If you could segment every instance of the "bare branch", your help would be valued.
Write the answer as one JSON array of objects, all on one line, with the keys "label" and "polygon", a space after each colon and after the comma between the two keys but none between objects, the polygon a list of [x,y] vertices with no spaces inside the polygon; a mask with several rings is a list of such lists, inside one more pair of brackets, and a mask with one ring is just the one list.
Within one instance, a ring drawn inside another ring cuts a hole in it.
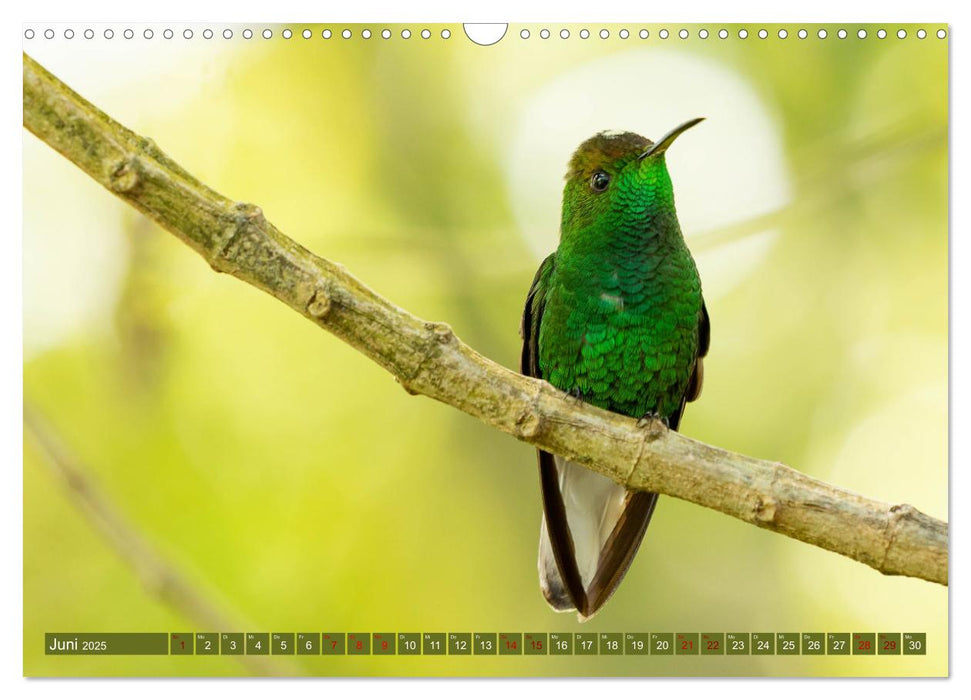
[{"label": "bare branch", "polygon": [[[24,424],[27,435],[35,445],[39,454],[64,487],[69,498],[132,570],[148,593],[196,624],[201,630],[214,632],[245,631],[238,620],[233,620],[197,589],[169,562],[152,548],[117,510],[111,501],[97,486],[82,463],[71,455],[58,437],[38,412],[28,405],[24,405]],[[261,675],[293,675],[291,671],[277,659],[251,655],[239,655],[236,659],[250,670]]]},{"label": "bare branch", "polygon": [[192,177],[153,144],[117,123],[24,55],[24,126],[108,189],[140,210],[202,255],[215,270],[230,274],[268,293],[359,350],[392,374],[409,393],[426,395],[465,412],[516,438],[581,463],[631,489],[656,491],[702,505],[756,525],[855,559],[884,573],[912,576],[947,585],[948,577],[948,525],[907,505],[890,505],[816,480],[781,464],[748,457],[697,442],[654,423],[644,428],[629,418],[570,401],[548,383],[519,375],[485,358],[460,341],[446,324],[425,322],[374,293],[341,266],[314,255],[276,229],[255,205],[232,202]]}]

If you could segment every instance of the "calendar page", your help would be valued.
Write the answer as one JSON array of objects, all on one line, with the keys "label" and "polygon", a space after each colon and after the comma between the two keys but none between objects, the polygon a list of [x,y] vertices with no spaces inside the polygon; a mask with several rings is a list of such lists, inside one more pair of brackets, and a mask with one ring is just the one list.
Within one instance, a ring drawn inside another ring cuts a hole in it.
[{"label": "calendar page", "polygon": [[23,40],[23,674],[30,677],[205,676],[632,676],[948,676],[948,389],[949,25],[940,23],[810,24],[629,23],[26,23]]}]

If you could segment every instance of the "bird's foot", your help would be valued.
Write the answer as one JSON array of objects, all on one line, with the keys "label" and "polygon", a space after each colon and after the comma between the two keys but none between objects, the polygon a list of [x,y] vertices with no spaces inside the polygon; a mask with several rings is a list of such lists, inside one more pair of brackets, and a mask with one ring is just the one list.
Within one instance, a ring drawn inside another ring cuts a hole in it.
[{"label": "bird's foot", "polygon": [[662,416],[656,412],[652,412],[645,415],[638,420],[637,427],[640,429],[644,429],[648,427],[653,423],[657,422],[661,422],[666,428],[670,428],[668,416]]},{"label": "bird's foot", "polygon": [[566,397],[571,400],[577,404],[583,403],[585,399],[581,390],[576,388],[566,392]]}]

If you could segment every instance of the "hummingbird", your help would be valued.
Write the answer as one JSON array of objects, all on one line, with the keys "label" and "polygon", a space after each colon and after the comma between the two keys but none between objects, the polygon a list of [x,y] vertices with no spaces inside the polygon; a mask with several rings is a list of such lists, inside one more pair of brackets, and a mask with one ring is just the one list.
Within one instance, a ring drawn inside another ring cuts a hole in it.
[{"label": "hummingbird", "polygon": [[[558,249],[542,262],[527,295],[520,331],[522,338],[521,373],[542,379],[581,401],[634,418],[660,420],[677,431],[686,403],[699,398],[703,380],[703,360],[709,349],[710,325],[697,268],[683,237],[676,213],[673,188],[665,160],[666,151],[682,133],[704,120],[699,117],[681,124],[655,143],[633,132],[601,132],[582,143],[570,159],[564,188]],[[657,504],[658,493],[632,492],[608,478],[561,457],[539,450],[538,457],[543,506],[538,563],[540,586],[547,603],[557,612],[576,610],[581,623],[596,614],[619,586],[639,547]]]}]

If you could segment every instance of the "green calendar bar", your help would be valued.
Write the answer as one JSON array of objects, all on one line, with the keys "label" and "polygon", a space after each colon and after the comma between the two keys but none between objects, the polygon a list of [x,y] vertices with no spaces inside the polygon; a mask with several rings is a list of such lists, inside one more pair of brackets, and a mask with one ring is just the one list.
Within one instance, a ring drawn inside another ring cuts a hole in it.
[{"label": "green calendar bar", "polygon": [[472,652],[472,641],[470,633],[449,633],[448,638],[448,655],[470,655]]},{"label": "green calendar bar", "polygon": [[218,633],[195,633],[195,651],[196,655],[219,655],[219,637]]},{"label": "green calendar bar", "polygon": [[869,656],[927,655],[927,633],[873,632],[732,632],[687,633],[647,632],[463,632],[441,633],[345,632],[260,633],[175,632],[171,633],[45,633],[45,655],[161,655],[184,656],[245,655],[404,656],[598,656],[746,656],[750,655]]},{"label": "green calendar bar", "polygon": [[901,655],[902,646],[900,633],[879,633],[877,637],[877,642],[878,646],[877,651],[878,655]]},{"label": "green calendar bar", "polygon": [[390,633],[374,633],[372,636],[372,653],[375,655],[396,655],[396,642],[394,634]]},{"label": "green calendar bar", "polygon": [[574,638],[574,655],[598,655],[598,641],[596,633],[575,633]]},{"label": "green calendar bar", "polygon": [[325,632],[321,636],[321,653],[324,655],[344,655],[346,652],[346,637],[345,633]]},{"label": "green calendar bar", "polygon": [[751,638],[751,647],[753,655],[774,655],[776,652],[776,636],[772,633],[752,633]]},{"label": "green calendar bar", "polygon": [[903,655],[926,655],[926,633],[903,633]]},{"label": "green calendar bar", "polygon": [[299,655],[319,655],[321,652],[321,633],[316,633],[306,632],[297,634],[296,647],[296,653]]},{"label": "green calendar bar", "polygon": [[348,633],[346,639],[346,647],[348,655],[370,655],[371,650],[370,645],[371,638],[369,633],[362,632],[356,633]]},{"label": "green calendar bar", "polygon": [[826,646],[828,655],[848,655],[851,653],[850,646],[850,635],[847,633],[829,633],[827,636]]},{"label": "green calendar bar", "polygon": [[801,654],[806,655],[822,655],[826,654],[825,641],[826,643],[825,634],[821,633],[803,633],[801,636]]},{"label": "green calendar bar", "polygon": [[163,633],[46,633],[44,642],[46,655],[169,655],[169,634]]},{"label": "green calendar bar", "polygon": [[549,637],[550,651],[550,655],[573,655],[573,633],[550,633]]},{"label": "green calendar bar", "polygon": [[873,633],[854,633],[852,641],[852,653],[855,655],[876,655],[876,635]]},{"label": "green calendar bar", "polygon": [[651,655],[674,655],[675,640],[673,633],[651,633],[650,638],[651,639],[650,650]]},{"label": "green calendar bar", "polygon": [[398,642],[397,646],[399,655],[420,655],[422,651],[422,642],[420,633],[398,633]]},{"label": "green calendar bar", "polygon": [[246,633],[246,655],[268,655],[270,651],[270,642],[268,633]]},{"label": "green calendar bar", "polygon": [[473,634],[473,653],[476,655],[497,655],[498,651],[498,637],[497,633],[487,633],[482,632]]},{"label": "green calendar bar", "polygon": [[702,633],[700,640],[700,653],[703,655],[725,655],[725,637],[724,633]]},{"label": "green calendar bar", "polygon": [[623,655],[624,651],[623,642],[623,635],[620,633],[608,633],[604,632],[599,634],[599,653],[602,655]]},{"label": "green calendar bar", "polygon": [[547,655],[549,652],[549,643],[547,633],[525,633],[523,637],[523,653],[526,655]]},{"label": "green calendar bar", "polygon": [[725,641],[725,653],[728,655],[747,655],[751,653],[751,638],[749,633],[727,633]]},{"label": "green calendar bar", "polygon": [[295,652],[295,633],[273,633],[271,636],[271,650],[273,655],[293,655]]},{"label": "green calendar bar", "polygon": [[675,655],[698,655],[700,642],[698,633],[677,633],[675,636]]},{"label": "green calendar bar", "polygon": [[171,633],[170,638],[170,655],[193,655],[194,651],[193,634],[185,632]]},{"label": "green calendar bar", "polygon": [[624,653],[627,655],[648,655],[650,652],[650,635],[645,633],[627,633],[624,635],[625,645],[625,649]]},{"label": "green calendar bar", "polygon": [[797,633],[777,633],[776,638],[776,653],[780,655],[798,655],[800,652],[800,635]]},{"label": "green calendar bar", "polygon": [[513,633],[500,633],[498,637],[499,651],[499,655],[522,655],[523,651],[522,646],[523,642],[521,633]]},{"label": "green calendar bar", "polygon": [[424,633],[422,640],[422,651],[423,655],[442,655],[446,654],[446,635],[443,633]]},{"label": "green calendar bar", "polygon": [[220,654],[225,655],[244,655],[244,635],[241,633],[222,633],[220,636]]}]

